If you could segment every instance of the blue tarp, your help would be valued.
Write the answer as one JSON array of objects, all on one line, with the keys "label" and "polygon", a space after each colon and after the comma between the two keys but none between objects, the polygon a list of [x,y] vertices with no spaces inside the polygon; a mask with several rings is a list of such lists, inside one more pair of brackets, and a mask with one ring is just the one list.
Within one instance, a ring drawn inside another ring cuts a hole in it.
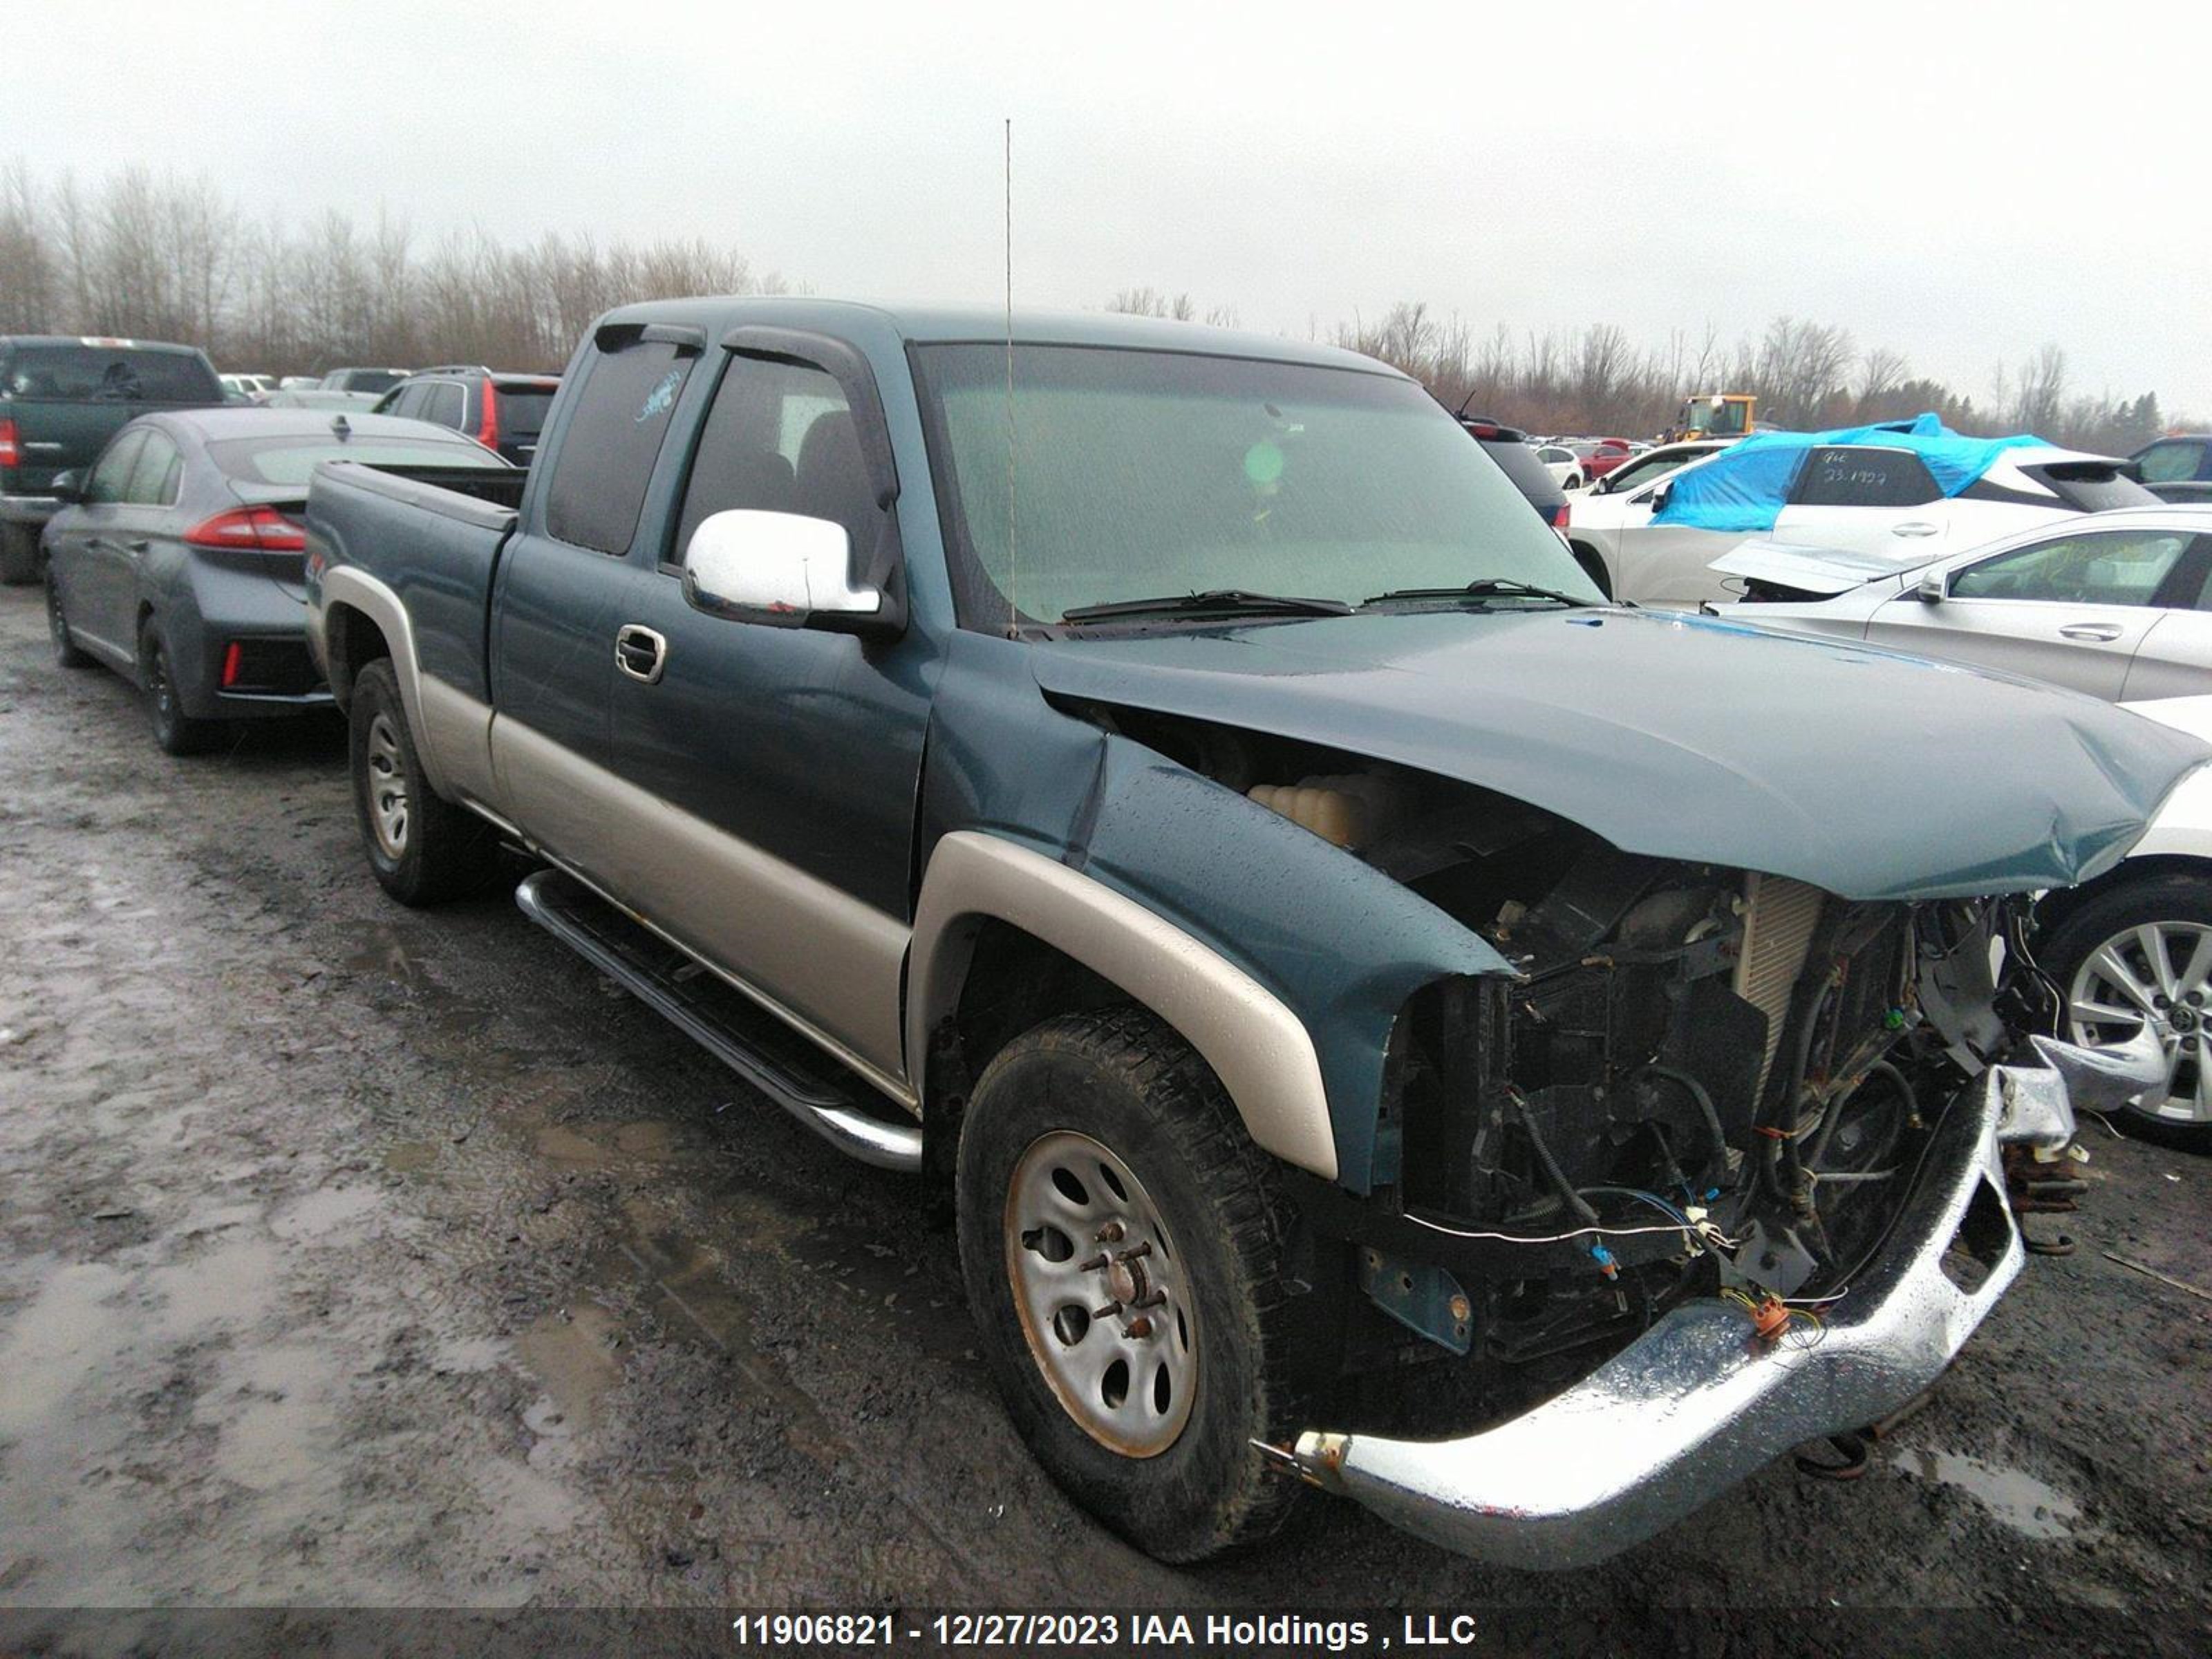
[{"label": "blue tarp", "polygon": [[1745,437],[1709,462],[1677,477],[1654,524],[1752,533],[1771,529],[1800,472],[1813,452],[1825,447],[1861,446],[1911,451],[1922,459],[1946,497],[1955,495],[1976,481],[2010,447],[2049,446],[2032,434],[1976,439],[1951,432],[1932,411],[1912,419],[1813,433],[1759,432]]}]

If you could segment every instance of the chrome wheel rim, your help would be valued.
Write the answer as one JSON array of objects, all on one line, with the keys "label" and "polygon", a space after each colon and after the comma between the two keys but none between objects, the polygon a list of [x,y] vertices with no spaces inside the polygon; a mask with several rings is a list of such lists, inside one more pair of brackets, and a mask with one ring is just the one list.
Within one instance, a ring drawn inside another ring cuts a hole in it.
[{"label": "chrome wheel rim", "polygon": [[2068,988],[2068,1019],[2071,1041],[2093,1047],[2124,1042],[2148,1024],[2157,1035],[2166,1054],[2168,1073],[2162,1099],[2148,1093],[2131,1103],[2135,1109],[2160,1119],[2189,1123],[2212,1122],[2212,926],[2194,922],[2168,921],[2146,924],[2115,933],[2087,955]]},{"label": "chrome wheel rim", "polygon": [[1025,1340],[1042,1376],[1073,1421],[1096,1442],[1123,1455],[1145,1459],[1168,1450],[1186,1427],[1194,1401],[1197,1375],[1197,1316],[1175,1244],[1142,1183],[1108,1147],[1085,1134],[1056,1130],[1033,1141],[1012,1170],[1005,1215],[1006,1265]]},{"label": "chrome wheel rim", "polygon": [[380,713],[372,717],[366,739],[367,775],[365,783],[371,825],[380,851],[388,858],[397,861],[404,853],[409,826],[410,805],[407,781],[397,730],[387,714]]}]

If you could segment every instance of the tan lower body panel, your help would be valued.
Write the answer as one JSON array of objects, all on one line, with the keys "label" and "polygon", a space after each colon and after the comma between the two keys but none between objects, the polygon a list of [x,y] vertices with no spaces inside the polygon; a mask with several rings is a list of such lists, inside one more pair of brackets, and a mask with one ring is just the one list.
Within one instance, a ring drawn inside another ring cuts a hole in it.
[{"label": "tan lower body panel", "polygon": [[858,1069],[875,1085],[904,1102],[914,1098],[905,1081],[900,1017],[902,968],[911,933],[904,923],[577,756],[507,715],[490,724],[488,751],[497,808],[592,885],[720,971],[769,1009]]}]

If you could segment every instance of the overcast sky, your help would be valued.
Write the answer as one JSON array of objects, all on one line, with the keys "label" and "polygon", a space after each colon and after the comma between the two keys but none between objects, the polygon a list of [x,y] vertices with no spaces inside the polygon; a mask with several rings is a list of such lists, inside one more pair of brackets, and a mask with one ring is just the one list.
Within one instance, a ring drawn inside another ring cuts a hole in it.
[{"label": "overcast sky", "polygon": [[2054,340],[2068,350],[2074,391],[2159,392],[2167,410],[2212,416],[2212,223],[2203,177],[2212,6],[1948,3],[1448,5],[970,5],[494,3],[52,1],[10,9],[8,55],[39,72],[7,77],[0,155],[90,179],[129,161],[209,175],[256,216],[392,208],[428,242],[471,222],[518,240],[555,228],[611,237],[707,236],[822,294],[995,301],[1002,282],[1000,118],[1014,118],[1014,273],[1018,303],[1091,307],[1139,283],[1235,307],[1245,325],[1298,333],[1416,298],[1486,331],[1618,322],[1642,344],[1716,324],[1729,339],[1784,313],[1833,323],[1980,397],[1995,367]]}]

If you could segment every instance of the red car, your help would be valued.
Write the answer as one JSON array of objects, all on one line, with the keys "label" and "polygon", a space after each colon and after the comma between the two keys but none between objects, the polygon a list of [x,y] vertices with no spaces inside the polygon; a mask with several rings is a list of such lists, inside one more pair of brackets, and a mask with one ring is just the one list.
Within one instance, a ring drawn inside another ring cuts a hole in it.
[{"label": "red car", "polygon": [[1577,442],[1571,446],[1581,459],[1585,477],[1592,482],[1615,469],[1632,457],[1632,450],[1628,441],[1617,438],[1600,438]]}]

